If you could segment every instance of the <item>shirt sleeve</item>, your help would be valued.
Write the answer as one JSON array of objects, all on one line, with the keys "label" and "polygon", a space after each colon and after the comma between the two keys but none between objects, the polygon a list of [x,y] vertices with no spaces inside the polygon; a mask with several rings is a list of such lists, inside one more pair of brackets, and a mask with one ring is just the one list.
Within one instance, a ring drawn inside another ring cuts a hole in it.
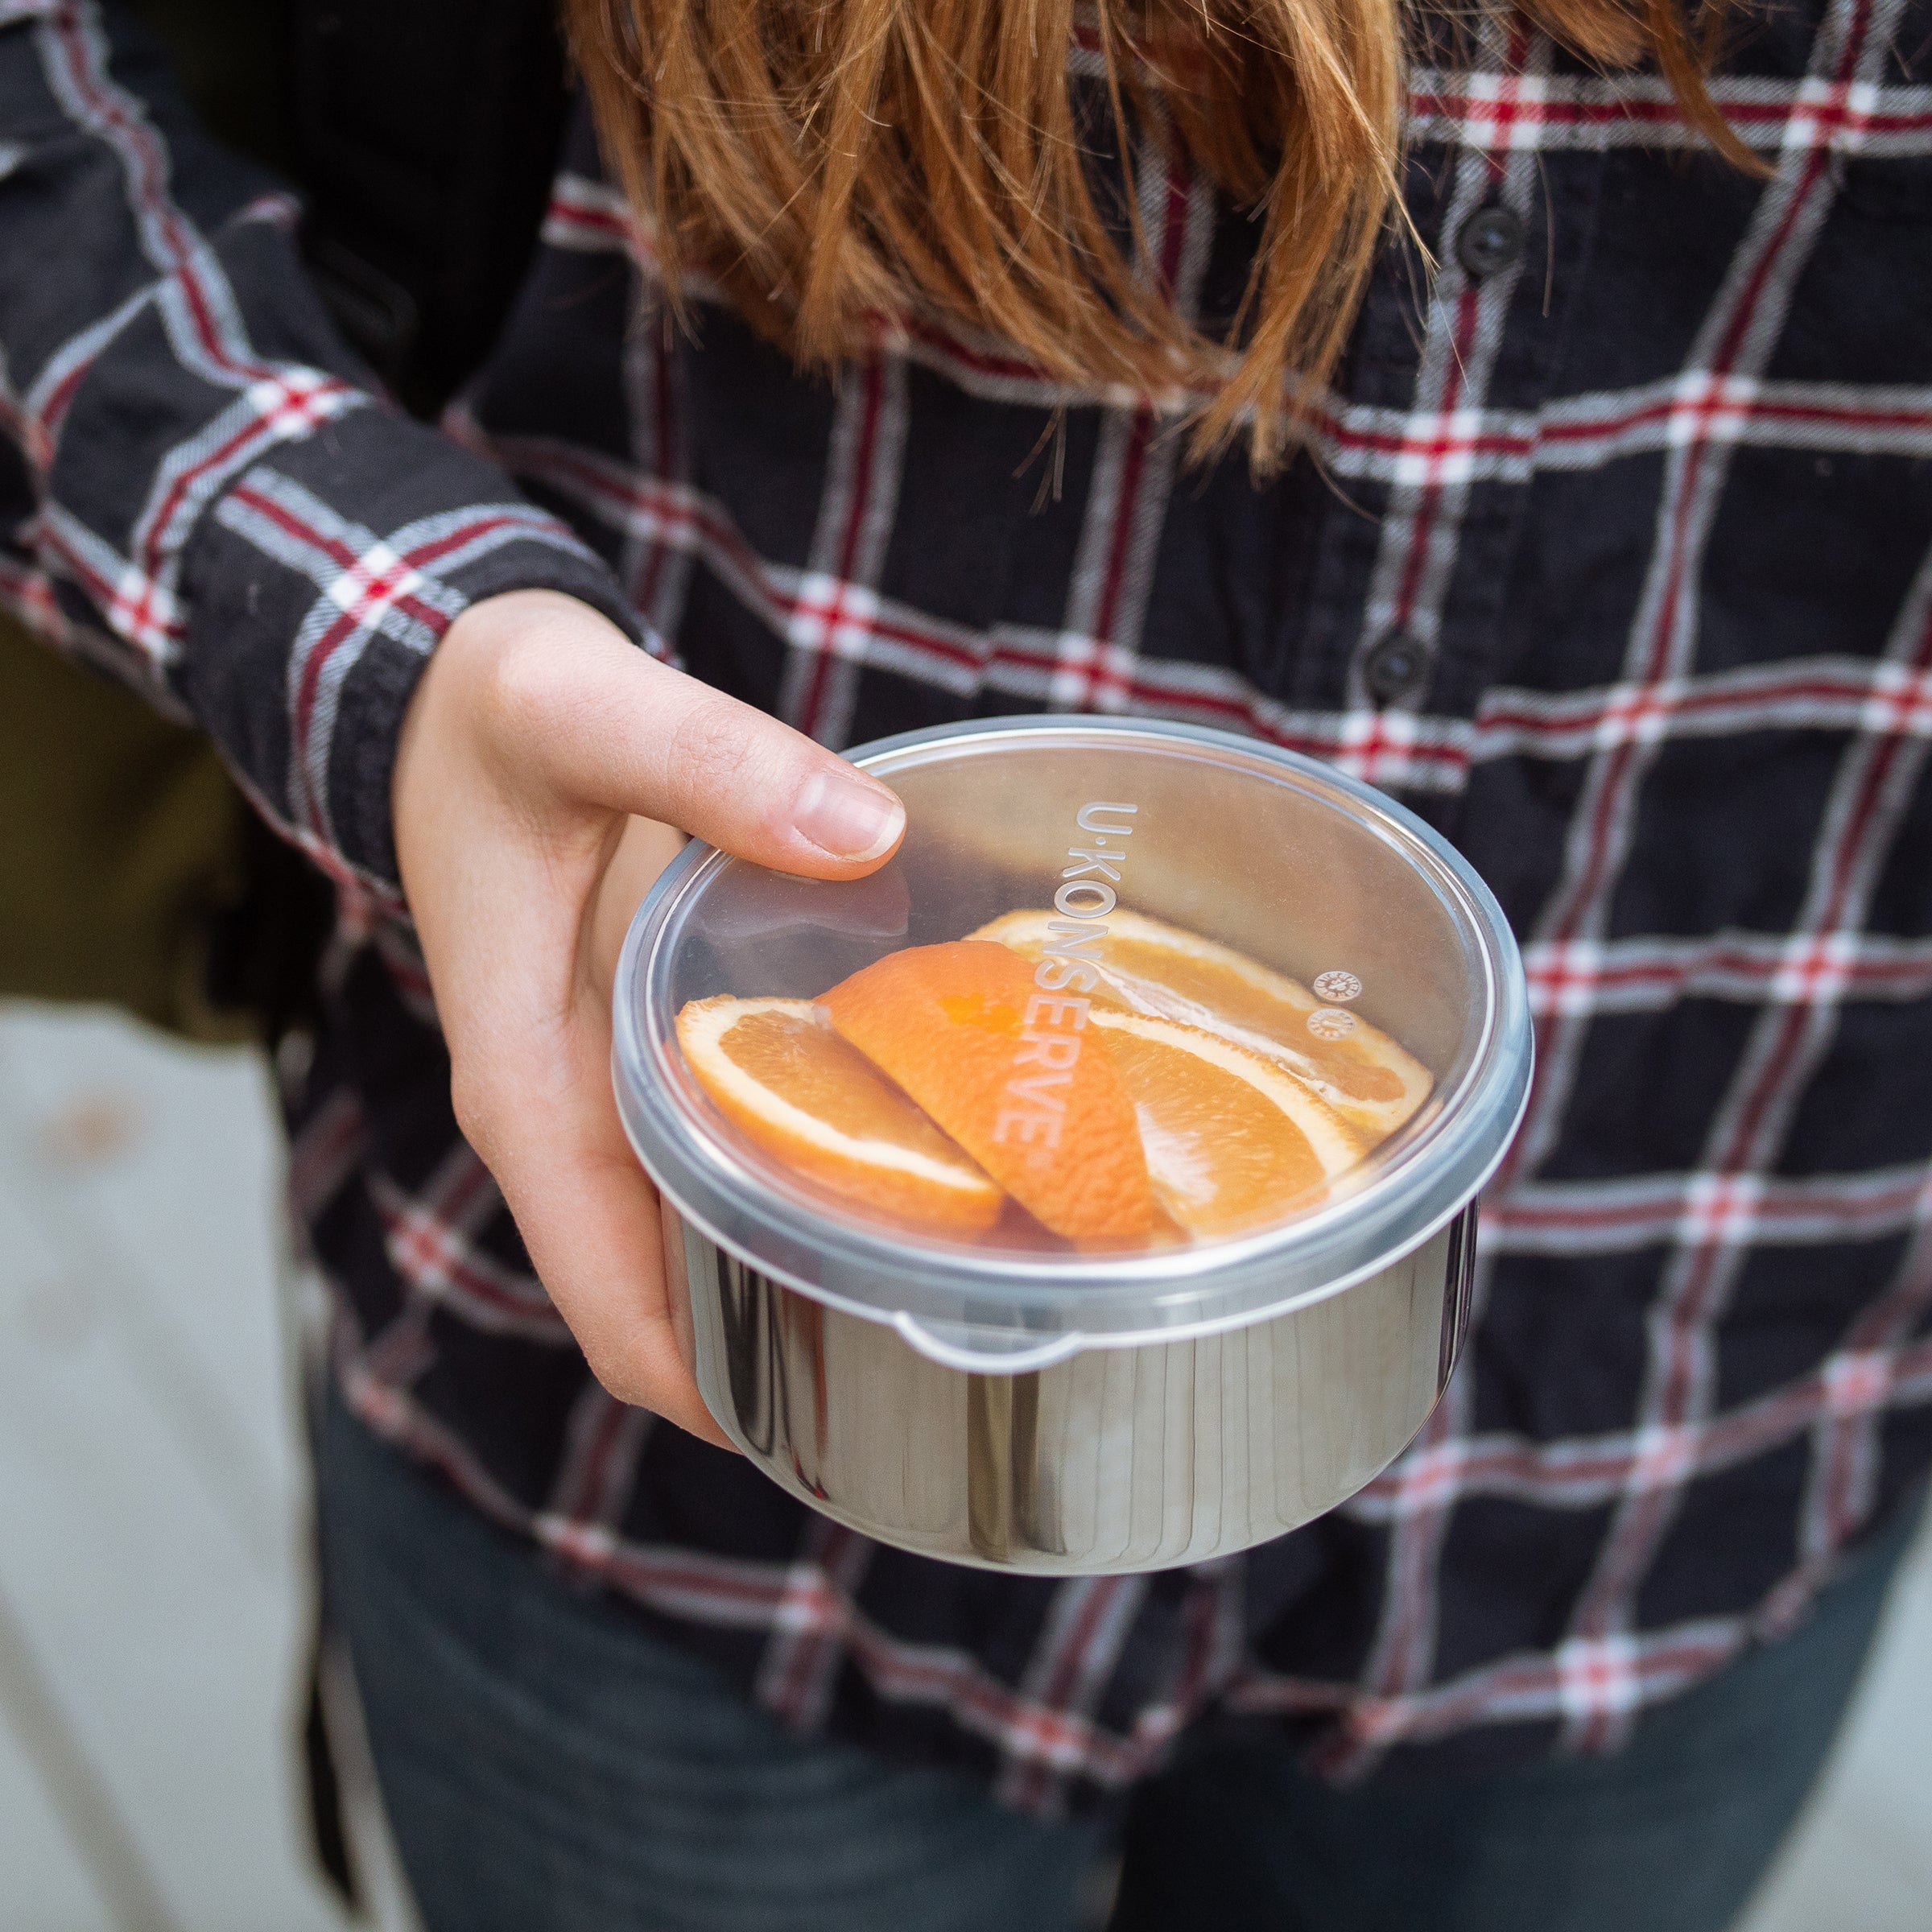
[{"label": "shirt sleeve", "polygon": [[580,597],[639,635],[612,574],[564,525],[522,500],[496,468],[389,405],[335,331],[303,268],[295,237],[297,206],[274,182],[199,134],[147,37],[97,0],[0,0],[0,602],[58,646],[121,677],[207,730],[259,809],[327,870],[397,900],[389,788],[402,715],[430,650],[469,602],[513,588],[551,588]]}]

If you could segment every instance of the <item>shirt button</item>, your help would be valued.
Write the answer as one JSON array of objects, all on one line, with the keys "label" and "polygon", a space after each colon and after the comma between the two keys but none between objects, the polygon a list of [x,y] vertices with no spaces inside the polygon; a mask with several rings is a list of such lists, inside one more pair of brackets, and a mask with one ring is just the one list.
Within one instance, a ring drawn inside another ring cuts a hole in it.
[{"label": "shirt button", "polygon": [[1525,228],[1521,217],[1511,208],[1492,204],[1476,211],[1465,221],[1456,236],[1455,251],[1459,261],[1468,276],[1479,280],[1509,270],[1520,261],[1524,252]]},{"label": "shirt button", "polygon": [[1406,630],[1392,630],[1381,637],[1365,654],[1361,665],[1362,683],[1370,698],[1377,704],[1391,704],[1416,692],[1426,679],[1431,665],[1431,654],[1422,642]]}]

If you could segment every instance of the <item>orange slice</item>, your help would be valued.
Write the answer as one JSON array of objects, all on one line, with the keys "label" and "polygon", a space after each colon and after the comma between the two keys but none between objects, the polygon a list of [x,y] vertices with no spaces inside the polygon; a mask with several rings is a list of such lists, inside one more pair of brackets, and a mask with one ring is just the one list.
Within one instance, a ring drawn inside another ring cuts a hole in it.
[{"label": "orange slice", "polygon": [[997,1181],[1050,1230],[1071,1240],[1105,1241],[1146,1237],[1158,1220],[1133,1107],[1102,1038],[1087,1027],[1088,1001],[1037,989],[1031,965],[1004,945],[960,941],[898,951],[852,976],[820,998],[835,1027],[919,1104]]},{"label": "orange slice", "polygon": [[1365,1150],[1361,1137],[1278,1064],[1211,1034],[1161,1018],[1096,1007],[1090,1022],[1104,1034],[1135,1109],[1156,1199],[1180,1226],[1199,1237],[1224,1235],[1320,1205],[1331,1179],[1357,1164]]},{"label": "orange slice", "polygon": [[[1103,979],[1094,1001],[1202,1029],[1269,1057],[1304,1082],[1345,1121],[1378,1139],[1392,1133],[1414,1115],[1431,1091],[1430,1072],[1391,1038],[1341,1004],[1325,1003],[1304,985],[1232,949],[1160,921],[1117,909],[1105,920],[1106,937],[1092,959]],[[1034,960],[1040,957],[1055,913],[1017,910],[980,928],[972,938],[1000,943]]]},{"label": "orange slice", "polygon": [[824,1013],[809,1001],[720,997],[691,1001],[677,1015],[677,1034],[691,1071],[720,1108],[756,1144],[838,1193],[894,1216],[963,1232],[989,1228],[1001,1212],[1002,1192],[908,1097],[835,1032]]}]

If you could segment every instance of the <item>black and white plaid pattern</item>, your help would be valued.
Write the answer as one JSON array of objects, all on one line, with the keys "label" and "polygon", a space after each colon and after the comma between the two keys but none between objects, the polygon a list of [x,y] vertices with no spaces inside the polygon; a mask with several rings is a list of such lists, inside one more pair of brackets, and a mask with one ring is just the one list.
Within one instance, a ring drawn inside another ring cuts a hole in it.
[{"label": "black and white plaid pattern", "polygon": [[[1814,0],[1752,18],[1715,97],[1771,173],[1750,180],[1706,154],[1655,79],[1596,76],[1522,27],[1428,35],[1410,107],[1410,209],[1441,266],[1430,287],[1392,244],[1320,419],[1323,459],[1257,489],[1238,456],[1203,474],[1182,461],[1174,399],[1067,393],[992,344],[927,325],[888,332],[834,381],[803,381],[720,306],[674,341],[654,304],[650,248],[580,137],[557,184],[537,266],[493,361],[436,440],[369,398],[299,287],[280,199],[207,155],[138,56],[110,60],[92,6],[0,0],[0,501],[10,505],[0,587],[40,628],[199,716],[263,805],[337,877],[344,919],[324,970],[330,1019],[297,1115],[291,1189],[340,1301],[336,1370],[357,1411],[572,1569],[608,1586],[791,1722],[975,1771],[1009,1804],[1050,1809],[1144,1775],[1191,1726],[1290,1725],[1330,1774],[1614,1746],[1633,1716],[1798,1619],[1820,1583],[1932,1463],[1932,12],[1919,0]],[[953,1570],[877,1546],[802,1509],[751,1470],[605,1397],[532,1278],[492,1183],[455,1133],[423,967],[397,910],[383,802],[397,720],[421,656],[466,601],[513,583],[548,583],[642,616],[691,669],[836,744],[965,716],[1046,707],[1171,715],[1261,734],[1402,792],[1479,864],[1524,940],[1542,1056],[1530,1121],[1485,1209],[1479,1326],[1451,1391],[1411,1451],[1347,1509],[1245,1558],[1185,1572],[1049,1583]],[[1240,287],[1246,233],[1154,130],[1136,175],[1156,274],[1189,308],[1222,314]],[[1511,243],[1463,264],[1455,242],[1477,216]]]}]

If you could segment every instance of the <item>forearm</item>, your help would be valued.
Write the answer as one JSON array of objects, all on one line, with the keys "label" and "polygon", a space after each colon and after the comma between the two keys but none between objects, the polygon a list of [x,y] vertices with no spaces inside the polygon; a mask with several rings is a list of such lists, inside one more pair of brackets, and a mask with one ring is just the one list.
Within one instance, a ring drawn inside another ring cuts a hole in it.
[{"label": "forearm", "polygon": [[0,596],[43,634],[102,662],[207,728],[264,811],[322,861],[390,886],[396,873],[387,807],[397,730],[424,658],[456,615],[481,597],[525,586],[562,589],[628,622],[609,574],[556,522],[521,502],[495,469],[382,402],[336,333],[302,270],[287,196],[196,133],[152,50],[91,0],[0,0]]}]

